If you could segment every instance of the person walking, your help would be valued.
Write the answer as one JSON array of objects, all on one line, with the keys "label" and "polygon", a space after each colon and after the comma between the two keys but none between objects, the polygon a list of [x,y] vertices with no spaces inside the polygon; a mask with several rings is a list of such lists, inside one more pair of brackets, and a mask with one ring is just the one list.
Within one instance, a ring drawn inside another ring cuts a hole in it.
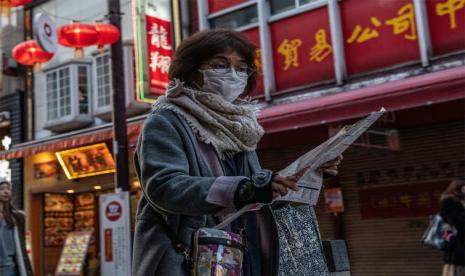
[{"label": "person walking", "polygon": [[32,268],[26,251],[25,242],[25,217],[24,213],[14,208],[11,202],[12,198],[12,186],[10,182],[0,179],[0,275],[9,276],[28,276],[33,275]]},{"label": "person walking", "polygon": [[457,235],[450,248],[447,248],[444,252],[444,264],[442,276],[465,276],[465,233],[464,229],[465,225],[465,182],[463,176],[462,178],[454,179],[443,193],[441,197],[440,208],[439,213],[445,222],[457,229]]},{"label": "person walking", "polygon": [[[187,248],[191,248],[191,237],[193,232],[202,227],[213,227],[227,215],[250,203],[270,203],[273,198],[286,194],[290,190],[298,190],[295,178],[280,176],[269,170],[262,169],[255,152],[256,146],[265,132],[256,119],[257,106],[238,97],[247,95],[254,89],[256,81],[255,48],[241,33],[230,30],[217,29],[199,32],[183,41],[177,49],[169,71],[170,84],[165,96],[159,97],[145,123],[138,142],[135,155],[135,165],[143,193],[138,206],[133,249],[133,275],[189,275],[183,255],[177,252],[170,237],[173,233]],[[257,211],[246,213],[230,225],[229,230],[237,234],[243,229],[247,246],[243,264],[242,275],[277,275],[279,266],[279,240],[273,214],[270,205]],[[333,161],[324,168],[329,171],[338,169]]]}]

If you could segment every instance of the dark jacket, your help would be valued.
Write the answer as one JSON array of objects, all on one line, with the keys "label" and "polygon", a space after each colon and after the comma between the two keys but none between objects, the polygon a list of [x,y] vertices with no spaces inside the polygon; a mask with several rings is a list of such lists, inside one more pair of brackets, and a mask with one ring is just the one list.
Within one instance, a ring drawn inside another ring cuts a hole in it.
[{"label": "dark jacket", "polygon": [[452,198],[446,198],[441,202],[440,209],[440,214],[444,220],[444,221],[453,226],[458,230],[457,238],[450,249],[444,251],[444,262],[447,264],[451,264],[465,266],[465,233],[464,229],[465,225],[465,208],[463,204],[459,201]]},{"label": "dark jacket", "polygon": [[29,258],[27,254],[25,243],[25,214],[21,211],[16,210],[12,214],[15,222],[14,233],[15,242],[16,250],[16,256],[15,254],[17,268],[20,276],[29,276],[33,275],[33,270]]},{"label": "dark jacket", "polygon": [[[232,177],[218,177],[213,171],[214,164],[206,161],[205,154],[202,154],[198,143],[189,126],[180,116],[169,110],[156,110],[146,119],[138,144],[135,155],[135,166],[144,194],[139,203],[134,239],[133,258],[133,275],[139,276],[156,275],[189,275],[188,271],[183,267],[184,260],[182,255],[176,252],[169,237],[160,222],[164,219],[172,231],[187,247],[191,247],[191,238],[193,231],[201,227],[211,227],[218,223],[214,216],[232,208],[234,190],[229,187],[226,180],[222,188],[231,190],[215,198],[224,199],[216,204],[207,201],[212,189],[222,179],[231,181]],[[276,275],[279,263],[278,237],[271,209],[263,208],[259,212],[247,214],[244,219],[247,226],[246,233],[249,244],[249,252],[251,256],[252,269],[253,275]],[[248,171],[246,177],[260,169],[255,152],[245,153]]]}]

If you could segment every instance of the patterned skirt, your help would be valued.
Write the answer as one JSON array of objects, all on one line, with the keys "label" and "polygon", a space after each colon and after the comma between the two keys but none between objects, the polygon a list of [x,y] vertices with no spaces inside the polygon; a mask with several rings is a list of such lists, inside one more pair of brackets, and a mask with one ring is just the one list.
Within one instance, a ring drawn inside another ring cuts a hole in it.
[{"label": "patterned skirt", "polygon": [[278,228],[279,236],[279,247],[280,253],[279,272],[279,276],[327,276],[329,274],[323,251],[315,213],[313,207],[309,206],[292,206],[287,203],[284,207],[274,210],[274,213]]}]

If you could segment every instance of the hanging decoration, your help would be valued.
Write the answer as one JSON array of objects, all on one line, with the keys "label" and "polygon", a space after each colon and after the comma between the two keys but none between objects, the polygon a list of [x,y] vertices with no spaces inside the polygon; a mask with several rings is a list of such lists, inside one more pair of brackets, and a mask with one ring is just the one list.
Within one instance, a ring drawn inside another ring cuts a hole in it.
[{"label": "hanging decoration", "polygon": [[32,0],[9,0],[10,3],[12,7],[14,7],[26,5],[32,2]]},{"label": "hanging decoration", "polygon": [[83,48],[96,44],[99,38],[98,33],[94,25],[82,23],[75,22],[70,24],[60,26],[57,30],[58,36],[58,43],[63,46],[73,48],[75,48],[75,57],[82,58],[84,54]]},{"label": "hanging decoration", "polygon": [[25,65],[30,66],[34,66],[34,70],[40,70],[41,64],[46,62],[53,58],[54,54],[52,53],[48,53],[42,50],[38,43],[34,40],[28,40],[17,45],[13,48],[12,53],[13,58],[19,63]]},{"label": "hanging decoration", "polygon": [[103,23],[97,23],[94,25],[98,33],[98,40],[96,43],[98,47],[99,52],[103,54],[105,44],[112,44],[118,41],[121,35],[119,29],[115,26],[111,24]]},{"label": "hanging decoration", "polygon": [[9,17],[11,13],[11,7],[16,7],[26,5],[32,2],[32,0],[0,0],[0,16],[3,15]]}]

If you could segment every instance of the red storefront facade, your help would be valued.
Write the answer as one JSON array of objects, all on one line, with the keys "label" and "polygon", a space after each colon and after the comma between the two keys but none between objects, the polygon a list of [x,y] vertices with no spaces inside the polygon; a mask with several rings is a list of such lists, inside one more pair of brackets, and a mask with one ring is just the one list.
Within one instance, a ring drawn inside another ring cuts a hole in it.
[{"label": "red storefront facade", "polygon": [[[267,131],[259,147],[259,155],[264,167],[279,170],[300,155],[321,142],[342,125],[350,122],[384,106],[389,112],[362,140],[348,150],[339,176],[325,184],[327,188],[341,187],[345,211],[336,215],[325,211],[323,191],[316,209],[323,239],[344,239],[347,245],[352,275],[439,275],[442,268],[442,253],[422,246],[419,240],[428,223],[428,216],[437,211],[439,195],[452,178],[464,175],[465,130],[464,125],[465,99],[465,7],[460,1],[446,0],[408,0],[278,1],[238,1],[200,0],[191,2],[198,7],[199,29],[225,27],[241,31],[258,46],[256,65],[261,73],[259,86],[253,95],[264,105],[259,120]],[[248,20],[240,18],[240,14],[249,14]]]}]

